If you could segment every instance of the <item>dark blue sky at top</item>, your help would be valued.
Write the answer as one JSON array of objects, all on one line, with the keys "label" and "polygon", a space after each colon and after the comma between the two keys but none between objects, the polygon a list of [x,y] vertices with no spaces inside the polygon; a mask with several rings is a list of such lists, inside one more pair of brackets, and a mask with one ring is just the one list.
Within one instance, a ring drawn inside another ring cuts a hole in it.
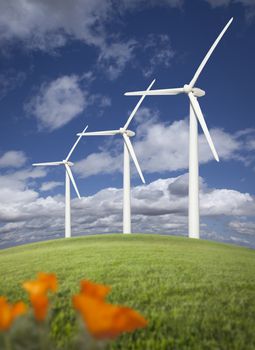
[{"label": "dark blue sky at top", "polygon": [[[76,139],[76,133],[80,131],[88,124],[88,131],[120,128],[125,122],[129,113],[138,101],[138,97],[124,97],[124,91],[144,90],[155,77],[154,88],[180,87],[189,82],[207,51],[229,19],[234,16],[234,21],[216,49],[197,82],[196,86],[205,90],[207,94],[199,100],[209,128],[219,128],[231,135],[246,129],[253,129],[255,124],[254,119],[255,97],[254,93],[255,59],[255,17],[249,16],[254,7],[249,8],[238,2],[232,2],[228,5],[214,7],[204,0],[186,0],[180,9],[165,5],[140,6],[115,13],[104,22],[104,28],[109,44],[117,38],[123,42],[136,41],[135,53],[116,78],[110,79],[105,69],[98,65],[99,48],[71,36],[63,47],[50,50],[28,49],[22,40],[13,39],[3,44],[0,56],[0,73],[4,80],[21,74],[20,80],[1,97],[1,138],[0,155],[10,150],[21,150],[28,156],[27,167],[34,162],[62,160]],[[99,109],[97,103],[92,103],[81,113],[64,126],[52,131],[38,129],[37,119],[28,113],[25,107],[39,92],[41,87],[62,76],[76,75],[80,77],[88,71],[93,72],[93,79],[90,83],[85,77],[80,83],[80,87],[91,94],[98,94],[111,98],[111,106]],[[250,160],[246,163],[236,160],[211,161],[200,165],[200,173],[210,188],[231,189],[254,196],[255,158],[250,151],[240,150],[241,154]],[[189,105],[185,95],[177,96],[147,97],[141,106],[160,111],[160,121],[170,124],[188,117]],[[144,49],[150,35],[168,35],[171,49],[174,53],[167,67],[162,63],[153,67],[153,72],[146,77],[143,73],[143,67],[150,67],[150,61],[156,51],[156,47]],[[76,176],[78,186],[82,195],[92,195],[101,189],[108,187],[122,187],[122,174],[117,172],[110,174],[100,174],[83,179]],[[83,138],[73,155],[72,161],[78,161],[104,147],[106,140],[102,138]],[[170,172],[144,172],[147,184],[159,178],[175,177],[187,172],[186,168]],[[63,169],[49,169],[46,181],[64,181]],[[64,194],[64,186],[51,190],[50,195]],[[132,182],[135,186],[140,184],[140,179],[134,174]],[[33,180],[36,189],[46,178]],[[1,170],[1,174],[7,174],[13,170],[7,168]],[[137,125],[134,119],[129,128],[135,130]],[[42,197],[50,193],[41,193]]]}]

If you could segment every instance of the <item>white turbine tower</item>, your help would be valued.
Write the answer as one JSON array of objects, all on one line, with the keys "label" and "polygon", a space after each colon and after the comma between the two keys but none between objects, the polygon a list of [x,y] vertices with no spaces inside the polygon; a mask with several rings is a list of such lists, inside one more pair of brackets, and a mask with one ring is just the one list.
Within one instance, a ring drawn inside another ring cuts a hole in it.
[{"label": "white turbine tower", "polygon": [[194,87],[202,71],[213,52],[226,31],[234,19],[231,18],[215,41],[198,68],[189,84],[186,84],[180,88],[145,91],[128,92],[124,94],[129,96],[142,95],[178,95],[176,94],[184,93],[188,95],[190,104],[190,119],[189,142],[189,237],[194,238],[199,238],[199,181],[198,158],[198,128],[197,119],[200,124],[208,143],[216,161],[220,161],[213,143],[204,118],[199,104],[197,98],[205,95],[205,91],[198,88]]},{"label": "white turbine tower", "polygon": [[[31,165],[36,166],[57,166],[61,165],[65,167],[65,238],[70,238],[71,236],[71,219],[70,188],[70,179],[72,183],[78,197],[79,198],[81,198],[79,192],[72,174],[71,168],[69,168],[75,164],[69,161],[69,160],[73,152],[77,145],[80,140],[81,136],[76,140],[76,141],[70,151],[66,158],[64,160],[55,162],[34,163]],[[84,133],[87,129],[88,127],[87,125],[83,131]]]},{"label": "white turbine tower", "polygon": [[[85,132],[77,134],[77,136],[111,136],[120,134],[123,138],[124,144],[124,151],[123,174],[123,234],[131,234],[131,206],[130,183],[130,157],[132,158],[136,168],[138,172],[143,183],[145,183],[145,181],[140,167],[132,145],[129,137],[133,137],[136,133],[128,129],[128,127],[138,109],[142,102],[146,95],[142,96],[132,112],[129,117],[125,125],[121,128],[117,130],[112,130],[92,132],[87,133]],[[154,79],[149,86],[146,91],[149,91],[155,81]]]}]

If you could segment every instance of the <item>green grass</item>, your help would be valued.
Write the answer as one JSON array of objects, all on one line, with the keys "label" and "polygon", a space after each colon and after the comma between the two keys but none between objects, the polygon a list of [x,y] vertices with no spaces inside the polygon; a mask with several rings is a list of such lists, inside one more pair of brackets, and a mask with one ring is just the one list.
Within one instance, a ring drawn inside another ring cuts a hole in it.
[{"label": "green grass", "polygon": [[11,301],[27,297],[20,287],[24,280],[34,278],[37,271],[56,272],[60,282],[60,289],[53,312],[52,331],[60,344],[66,341],[72,332],[76,318],[69,301],[71,295],[79,290],[79,280],[85,278],[113,286],[109,300],[114,303],[127,305],[141,312],[149,321],[149,325],[146,329],[122,336],[112,345],[112,349],[137,349],[146,350],[169,349],[220,349],[228,350],[255,349],[255,251],[245,248],[199,240],[200,241],[177,237],[153,235],[101,235],[45,242],[7,249],[0,252],[0,295],[8,295]]}]

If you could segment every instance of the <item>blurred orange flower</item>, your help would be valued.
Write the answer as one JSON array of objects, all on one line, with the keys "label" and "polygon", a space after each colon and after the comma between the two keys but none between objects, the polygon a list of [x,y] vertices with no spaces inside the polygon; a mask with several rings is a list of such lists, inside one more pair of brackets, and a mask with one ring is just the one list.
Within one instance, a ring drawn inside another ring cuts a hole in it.
[{"label": "blurred orange flower", "polygon": [[13,304],[8,303],[6,298],[4,297],[0,297],[0,331],[4,331],[8,330],[15,319],[26,312],[26,305],[22,302],[16,302],[18,303],[11,305]]},{"label": "blurred orange flower", "polygon": [[38,276],[37,280],[27,281],[23,284],[24,289],[31,295],[32,293],[33,295],[40,294],[44,294],[49,290],[56,292],[57,288],[57,279],[55,274],[49,274],[41,272],[36,276]]},{"label": "blurred orange flower", "polygon": [[44,321],[47,315],[48,308],[49,302],[47,295],[43,294],[37,294],[35,295],[31,294],[30,296],[30,300],[34,310],[35,319],[38,321]]},{"label": "blurred orange flower", "polygon": [[73,296],[73,305],[80,313],[89,331],[94,337],[102,339],[105,338],[114,338],[124,332],[130,332],[136,329],[145,327],[147,325],[147,321],[139,313],[128,307],[118,306],[106,303],[104,299],[110,289],[109,287],[95,284],[89,281],[81,281],[81,293]]},{"label": "blurred orange flower", "polygon": [[38,274],[38,280],[39,280],[45,284],[47,286],[48,290],[52,290],[50,291],[55,292],[57,291],[57,280],[56,275],[52,273],[47,273],[41,272],[39,273]]},{"label": "blurred orange flower", "polygon": [[112,289],[109,287],[104,285],[96,284],[88,280],[82,280],[80,283],[81,289],[81,293],[85,294],[93,298],[97,298],[103,300],[104,300],[106,296],[109,292]]},{"label": "blurred orange flower", "polygon": [[48,274],[43,272],[39,272],[37,276],[38,276],[37,280],[27,281],[23,283],[23,287],[29,294],[31,303],[33,307],[36,320],[41,321],[45,320],[47,313],[49,303],[47,293],[50,289],[54,293],[57,289],[57,279],[55,274]]}]

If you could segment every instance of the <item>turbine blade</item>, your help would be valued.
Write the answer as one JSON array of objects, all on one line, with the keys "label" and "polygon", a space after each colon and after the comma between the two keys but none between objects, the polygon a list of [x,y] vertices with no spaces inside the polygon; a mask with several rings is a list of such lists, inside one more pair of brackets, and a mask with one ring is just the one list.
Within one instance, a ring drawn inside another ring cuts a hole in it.
[{"label": "turbine blade", "polygon": [[[143,95],[140,99],[130,115],[126,123],[123,128],[124,130],[128,130],[127,129],[134,116],[144,99],[146,95]],[[155,82],[156,79],[154,79],[147,89],[146,91],[149,91]]]},{"label": "turbine blade", "polygon": [[193,88],[202,71],[210,57],[218,44],[225,33],[232,22],[233,21],[233,17],[232,17],[223,29],[215,41],[206,55],[198,68],[196,72],[189,85]]},{"label": "turbine blade", "polygon": [[143,183],[145,183],[145,179],[144,178],[140,167],[136,156],[134,150],[134,149],[130,140],[128,136],[124,133],[123,135],[124,141],[126,145],[130,155],[133,160],[137,170]]},{"label": "turbine blade", "polygon": [[[83,135],[79,135],[78,139],[77,139],[69,153],[66,159],[66,161],[68,161],[75,148],[80,140],[80,139],[82,136]],[[87,131],[88,126],[88,124],[83,131],[82,133],[85,133],[86,129]]]},{"label": "turbine blade", "polygon": [[60,162],[52,162],[36,163],[31,164],[34,166],[55,166],[64,164],[63,161],[58,161]]},{"label": "turbine blade", "polygon": [[76,192],[79,199],[81,198],[80,195],[80,194],[77,187],[74,179],[70,168],[68,164],[65,164],[65,167],[69,177],[71,181]]},{"label": "turbine blade", "polygon": [[164,89],[144,91],[127,92],[123,95],[128,96],[133,96],[146,95],[144,96],[151,95],[176,95],[184,92],[184,89],[182,88],[175,88],[171,89]]},{"label": "turbine blade", "polygon": [[196,97],[191,93],[188,94],[190,101],[191,105],[196,116],[200,124],[208,143],[211,150],[217,162],[219,162],[219,158],[216,150],[212,140],[208,129],[204,118],[199,104]]},{"label": "turbine blade", "polygon": [[76,135],[81,136],[110,136],[115,135],[119,133],[119,130],[110,130],[106,131],[100,131],[84,133],[79,133]]}]

